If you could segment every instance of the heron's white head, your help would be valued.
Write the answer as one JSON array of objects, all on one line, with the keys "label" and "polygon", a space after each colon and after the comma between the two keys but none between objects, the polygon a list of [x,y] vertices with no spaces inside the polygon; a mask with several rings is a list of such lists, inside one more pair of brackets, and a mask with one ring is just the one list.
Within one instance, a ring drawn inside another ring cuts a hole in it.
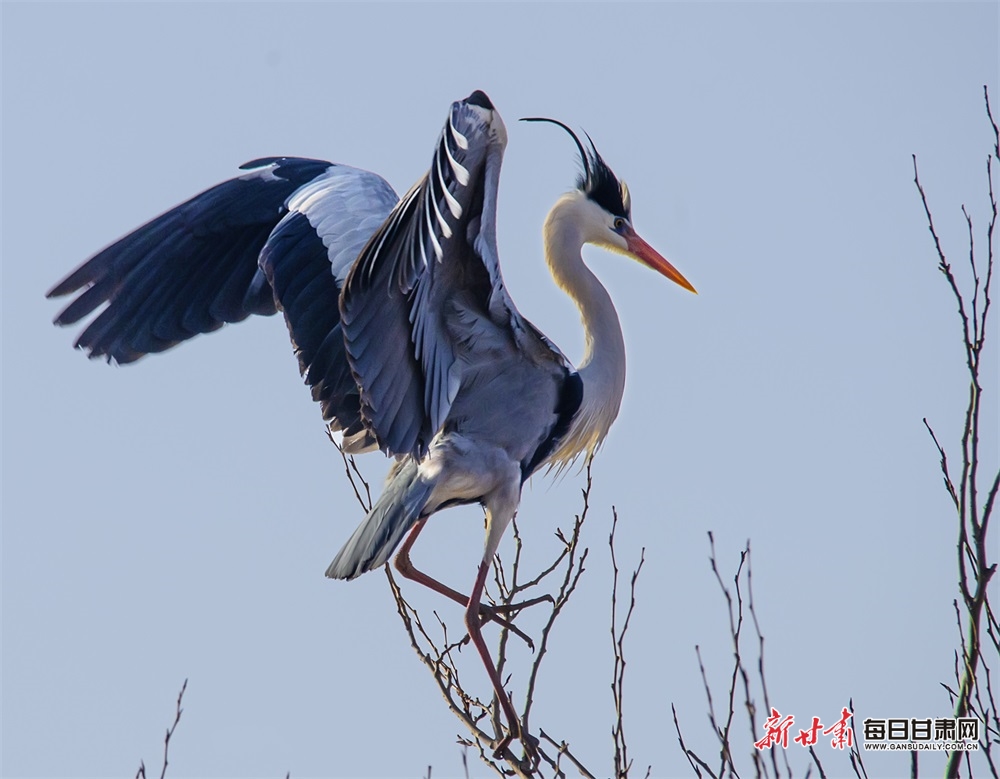
[{"label": "heron's white head", "polygon": [[619,179],[602,158],[588,135],[589,150],[585,148],[576,134],[560,121],[542,118],[525,118],[524,121],[543,121],[553,123],[567,131],[577,144],[583,169],[577,183],[577,189],[563,197],[552,213],[572,222],[579,232],[582,243],[591,243],[635,259],[695,294],[696,290],[676,268],[638,235],[632,225],[630,192],[624,181]]}]

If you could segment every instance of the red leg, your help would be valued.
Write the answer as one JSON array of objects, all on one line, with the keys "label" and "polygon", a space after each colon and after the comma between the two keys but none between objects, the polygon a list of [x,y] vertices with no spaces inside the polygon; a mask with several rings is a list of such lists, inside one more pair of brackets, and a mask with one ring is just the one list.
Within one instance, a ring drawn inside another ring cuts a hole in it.
[{"label": "red leg", "polygon": [[[404,577],[427,587],[464,606],[468,606],[471,599],[415,568],[410,559],[410,550],[426,523],[427,517],[419,520],[408,533],[394,559],[393,564],[397,571]],[[530,649],[534,650],[534,644],[530,637],[507,620],[498,616],[494,608],[480,604],[479,609],[480,622],[494,621],[506,628],[526,642]],[[524,604],[516,604],[511,608],[517,608],[547,599],[551,601],[551,596],[544,596]]]},{"label": "red leg", "polygon": [[394,559],[394,567],[402,576],[425,586],[443,595],[464,606],[468,605],[468,598],[460,593],[415,568],[410,559],[410,551],[414,543],[427,522],[426,517],[419,520],[409,532],[396,555]]},{"label": "red leg", "polygon": [[509,730],[508,734],[497,746],[494,756],[500,758],[503,752],[514,738],[520,739],[527,751],[531,752],[532,747],[523,735],[520,721],[506,692],[481,633],[481,620],[479,614],[480,600],[489,570],[489,560],[484,560],[481,564],[478,575],[468,602],[465,619],[470,638],[479,653],[493,685],[496,694],[508,722]]}]

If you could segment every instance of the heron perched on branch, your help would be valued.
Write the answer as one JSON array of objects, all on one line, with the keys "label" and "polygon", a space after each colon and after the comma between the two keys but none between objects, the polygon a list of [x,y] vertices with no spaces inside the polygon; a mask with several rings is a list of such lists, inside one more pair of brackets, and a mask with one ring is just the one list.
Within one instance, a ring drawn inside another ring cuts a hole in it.
[{"label": "heron perched on branch", "polygon": [[[544,224],[544,252],[554,280],[578,305],[585,333],[585,355],[577,368],[515,308],[501,276],[496,239],[497,186],[507,133],[499,114],[483,91],[451,105],[428,172],[401,198],[375,173],[318,160],[286,157],[259,159],[242,166],[243,173],[170,210],[93,256],[48,292],[49,296],[78,295],[54,320],[61,326],[78,322],[103,306],[75,342],[91,356],[125,364],[254,314],[283,312],[302,374],[332,431],[340,431],[346,453],[378,448],[397,459],[381,496],[327,569],[329,578],[351,579],[385,564],[402,542],[394,563],[402,574],[463,604],[470,638],[483,659],[510,730],[497,745],[498,755],[514,737],[529,745],[481,634],[482,623],[496,616],[480,609],[489,564],[519,504],[522,485],[539,467],[564,465],[599,446],[618,413],[625,384],[625,347],[617,313],[607,291],[581,259],[581,247],[588,242],[632,257],[693,292],[691,284],[633,230],[629,192],[588,140],[587,146],[564,124],[549,119],[573,136],[584,168],[575,188],[556,201]],[[487,516],[484,552],[468,597],[414,568],[408,553],[429,517],[443,507],[481,503]]]}]

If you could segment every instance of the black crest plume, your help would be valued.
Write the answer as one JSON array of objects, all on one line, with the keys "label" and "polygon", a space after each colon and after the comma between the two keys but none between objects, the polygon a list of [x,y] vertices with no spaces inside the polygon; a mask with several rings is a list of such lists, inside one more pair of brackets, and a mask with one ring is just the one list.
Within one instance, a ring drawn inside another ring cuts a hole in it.
[{"label": "black crest plume", "polygon": [[585,133],[590,147],[588,151],[574,131],[561,121],[542,117],[525,117],[520,121],[551,123],[564,129],[575,141],[580,154],[583,171],[577,182],[578,188],[590,199],[613,215],[631,219],[631,205],[627,186],[619,180],[597,151],[593,142],[589,135]]}]

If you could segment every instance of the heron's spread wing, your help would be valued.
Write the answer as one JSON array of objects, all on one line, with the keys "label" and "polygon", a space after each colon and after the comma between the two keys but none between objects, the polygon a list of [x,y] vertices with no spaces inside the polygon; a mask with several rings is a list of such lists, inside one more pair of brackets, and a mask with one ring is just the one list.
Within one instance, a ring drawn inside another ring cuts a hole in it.
[{"label": "heron's spread wing", "polygon": [[332,428],[343,430],[345,446],[353,452],[375,443],[361,420],[358,390],[347,362],[337,300],[347,275],[366,242],[382,223],[398,199],[391,188],[379,175],[337,164],[294,193],[287,203],[288,212],[270,235],[260,255],[260,273],[254,284],[266,283],[274,290],[274,296],[285,317],[302,374]]},{"label": "heron's spread wing", "polygon": [[[387,183],[375,174],[318,160],[280,157],[247,162],[242,176],[216,186],[169,211],[96,254],[52,289],[48,296],[77,295],[55,320],[67,325],[95,315],[76,342],[92,356],[127,363],[251,315],[283,311],[302,372],[332,429],[343,430],[347,447],[355,451],[377,442],[392,454],[422,454],[443,424],[503,446],[531,472],[571,406],[562,396],[570,368],[563,357],[517,312],[504,286],[497,258],[495,217],[498,181],[506,135],[502,121],[485,95],[478,91],[452,106],[427,175],[399,202]],[[509,417],[505,403],[514,392],[520,399],[515,420]]]},{"label": "heron's spread wing", "polygon": [[87,350],[90,357],[103,357],[121,363],[132,362],[149,353],[162,351],[198,334],[215,330],[225,323],[241,321],[252,313],[275,314],[272,291],[265,286],[250,290],[260,250],[286,210],[284,203],[294,192],[328,168],[330,163],[317,160],[275,157],[245,164],[246,174],[217,185],[165,213],[94,255],[47,293],[49,297],[80,293],[54,320],[61,325],[76,323],[106,305],[78,337],[75,346]]},{"label": "heron's spread wing", "polygon": [[471,365],[481,365],[485,361],[502,367],[506,356],[552,362],[554,354],[518,314],[504,286],[497,257],[495,216],[498,180],[506,136],[502,121],[485,96],[475,92],[470,98],[453,104],[427,174],[406,194],[367,245],[349,274],[341,299],[341,314],[349,359],[361,391],[362,413],[386,452],[421,455],[445,421]]},{"label": "heron's spread wing", "polygon": [[48,293],[50,297],[79,293],[54,321],[69,325],[99,311],[75,343],[93,356],[124,364],[254,314],[270,315],[282,308],[303,374],[331,427],[343,430],[349,449],[363,448],[375,442],[361,421],[358,392],[347,363],[339,323],[338,295],[353,261],[398,199],[389,185],[376,174],[319,160],[283,157],[254,160],[241,167],[247,173],[213,187],[160,216],[93,256]]}]

